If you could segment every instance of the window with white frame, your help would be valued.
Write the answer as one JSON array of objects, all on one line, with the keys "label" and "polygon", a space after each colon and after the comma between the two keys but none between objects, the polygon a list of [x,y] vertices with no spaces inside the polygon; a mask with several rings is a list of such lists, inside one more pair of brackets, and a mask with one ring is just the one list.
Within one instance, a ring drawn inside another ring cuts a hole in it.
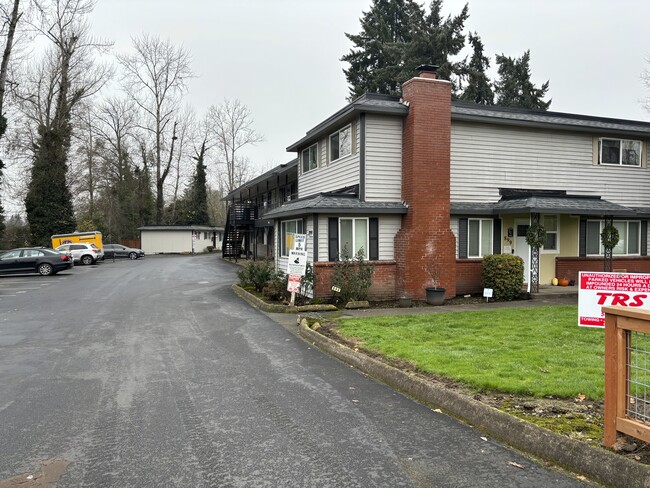
[{"label": "window with white frame", "polygon": [[[640,255],[640,250],[641,226],[639,221],[614,221],[613,224],[619,233],[619,242],[612,250],[613,255]],[[601,234],[604,227],[604,221],[591,220],[587,221],[586,236],[586,251],[587,255],[604,255],[604,247],[601,241]]]},{"label": "window with white frame", "polygon": [[291,220],[289,221],[282,221],[280,225],[281,227],[281,256],[286,257],[289,255],[289,251],[294,248],[294,238],[295,234],[302,234],[302,220]]},{"label": "window with white frame", "polygon": [[368,245],[369,241],[369,227],[368,218],[339,218],[339,255],[342,257],[354,258],[360,250],[363,250],[364,259],[368,260],[369,249]]},{"label": "window with white frame", "polygon": [[599,138],[599,164],[608,165],[641,166],[642,146],[642,142],[638,140],[633,140],[606,138]]},{"label": "window with white frame", "polygon": [[468,258],[480,258],[493,253],[493,219],[468,219]]},{"label": "window with white frame", "polygon": [[555,252],[559,251],[559,217],[556,215],[542,215],[542,224],[546,232],[546,239],[543,247],[543,251],[550,252]]},{"label": "window with white frame", "polygon": [[331,135],[330,138],[330,161],[334,161],[351,154],[352,150],[352,134],[351,125],[348,126]]},{"label": "window with white frame", "polygon": [[318,162],[317,153],[317,144],[313,144],[313,145],[303,150],[301,154],[302,164],[302,172],[305,173],[309,171],[317,168],[317,160]]}]

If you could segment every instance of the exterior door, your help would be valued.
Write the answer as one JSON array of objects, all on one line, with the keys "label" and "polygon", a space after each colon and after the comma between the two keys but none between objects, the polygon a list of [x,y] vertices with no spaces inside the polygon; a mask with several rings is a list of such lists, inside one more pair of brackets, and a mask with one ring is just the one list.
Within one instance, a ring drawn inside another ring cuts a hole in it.
[{"label": "exterior door", "polygon": [[528,284],[530,275],[530,247],[526,241],[526,234],[530,226],[529,220],[515,220],[515,254],[520,257],[521,257],[524,263],[524,283]]}]

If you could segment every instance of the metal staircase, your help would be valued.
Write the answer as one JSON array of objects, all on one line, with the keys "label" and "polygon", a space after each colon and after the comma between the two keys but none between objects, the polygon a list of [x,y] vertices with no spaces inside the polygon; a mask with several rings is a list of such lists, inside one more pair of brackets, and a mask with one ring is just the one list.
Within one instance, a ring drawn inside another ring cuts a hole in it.
[{"label": "metal staircase", "polygon": [[255,219],[257,218],[257,208],[251,204],[236,203],[230,206],[227,213],[222,250],[222,257],[238,259],[247,255],[250,251],[251,235],[254,230]]}]

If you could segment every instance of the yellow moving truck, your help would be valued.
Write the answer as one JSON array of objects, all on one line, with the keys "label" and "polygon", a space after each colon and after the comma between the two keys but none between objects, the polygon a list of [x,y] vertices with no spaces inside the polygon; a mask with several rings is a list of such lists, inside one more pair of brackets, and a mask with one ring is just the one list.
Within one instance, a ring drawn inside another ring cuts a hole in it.
[{"label": "yellow moving truck", "polygon": [[64,244],[79,243],[95,244],[100,250],[103,249],[102,233],[98,231],[91,231],[89,232],[78,232],[67,234],[59,234],[51,236],[52,244],[52,249]]}]

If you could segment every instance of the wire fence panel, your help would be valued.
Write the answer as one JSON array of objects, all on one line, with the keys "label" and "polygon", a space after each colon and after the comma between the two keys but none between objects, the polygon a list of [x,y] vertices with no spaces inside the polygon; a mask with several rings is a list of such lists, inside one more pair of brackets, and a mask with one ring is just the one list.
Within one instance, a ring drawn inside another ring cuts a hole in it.
[{"label": "wire fence panel", "polygon": [[648,398],[649,378],[649,368],[650,366],[648,346],[648,334],[633,331],[629,333],[626,349],[628,375],[627,380],[626,411],[626,416],[630,419],[650,425],[650,399]]}]

